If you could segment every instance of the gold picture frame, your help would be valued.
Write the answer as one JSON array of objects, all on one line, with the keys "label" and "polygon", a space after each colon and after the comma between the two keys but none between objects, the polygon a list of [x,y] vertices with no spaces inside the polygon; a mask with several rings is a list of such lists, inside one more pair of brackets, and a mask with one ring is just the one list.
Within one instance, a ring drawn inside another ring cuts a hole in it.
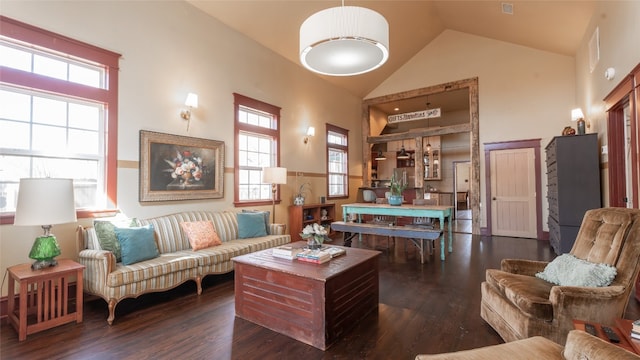
[{"label": "gold picture frame", "polygon": [[139,189],[139,202],[166,201],[220,198],[224,198],[224,141],[212,140],[140,130]]}]

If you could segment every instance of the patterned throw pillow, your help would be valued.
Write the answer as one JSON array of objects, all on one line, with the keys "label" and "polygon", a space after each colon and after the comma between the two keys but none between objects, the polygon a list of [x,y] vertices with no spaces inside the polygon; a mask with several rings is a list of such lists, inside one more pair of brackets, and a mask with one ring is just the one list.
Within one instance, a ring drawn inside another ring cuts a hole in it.
[{"label": "patterned throw pillow", "polygon": [[123,219],[99,220],[95,220],[93,224],[101,249],[104,250],[111,251],[116,258],[116,262],[121,262],[121,250],[119,242],[114,231],[116,226],[122,228],[139,226],[137,219],[121,218]]},{"label": "patterned throw pillow", "polygon": [[123,265],[130,265],[142,261],[152,259],[159,256],[159,251],[155,240],[154,229],[153,225],[150,224],[142,227],[123,228],[115,227],[114,231],[120,244]]},{"label": "patterned throw pillow", "polygon": [[194,221],[192,222],[181,222],[180,225],[183,230],[186,234],[191,246],[194,251],[223,244],[222,242],[217,234],[211,221]]}]

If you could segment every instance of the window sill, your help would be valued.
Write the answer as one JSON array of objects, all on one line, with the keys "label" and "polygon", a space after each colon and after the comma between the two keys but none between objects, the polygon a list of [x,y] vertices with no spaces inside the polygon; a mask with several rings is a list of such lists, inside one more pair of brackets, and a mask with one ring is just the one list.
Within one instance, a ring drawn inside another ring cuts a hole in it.
[{"label": "window sill", "polygon": [[[93,218],[99,218],[115,216],[120,210],[114,209],[105,209],[103,210],[77,210],[76,215],[78,219]],[[11,225],[14,223],[15,213],[4,213],[0,214],[0,225]]]}]

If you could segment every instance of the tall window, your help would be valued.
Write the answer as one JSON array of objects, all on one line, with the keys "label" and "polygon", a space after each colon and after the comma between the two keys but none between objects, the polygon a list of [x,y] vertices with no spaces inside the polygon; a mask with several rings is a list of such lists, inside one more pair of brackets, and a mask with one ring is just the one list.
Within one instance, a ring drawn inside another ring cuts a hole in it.
[{"label": "tall window", "polygon": [[[235,147],[235,190],[235,205],[253,205],[271,200],[272,193],[270,184],[262,183],[262,168],[279,166],[279,140],[280,132],[279,128],[280,108],[234,93],[235,127],[236,138]],[[279,202],[279,191],[275,198]]]},{"label": "tall window", "polygon": [[0,213],[13,213],[15,209],[20,178],[33,177],[51,177],[72,178],[74,182],[76,208],[93,210],[113,207],[116,201],[117,95],[117,66],[120,55],[0,16]]},{"label": "tall window", "polygon": [[333,125],[327,124],[326,128],[327,138],[327,170],[328,198],[344,198],[348,197],[348,190],[349,186],[348,181],[348,130]]}]

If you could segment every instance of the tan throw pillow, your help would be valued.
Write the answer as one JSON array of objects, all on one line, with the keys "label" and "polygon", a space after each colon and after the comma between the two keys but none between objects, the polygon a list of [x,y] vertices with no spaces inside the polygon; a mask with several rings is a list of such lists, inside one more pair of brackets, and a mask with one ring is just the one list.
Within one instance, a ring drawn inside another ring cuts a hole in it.
[{"label": "tan throw pillow", "polygon": [[211,221],[195,221],[193,222],[181,222],[180,224],[188,239],[191,246],[194,251],[223,244],[215,230]]}]

